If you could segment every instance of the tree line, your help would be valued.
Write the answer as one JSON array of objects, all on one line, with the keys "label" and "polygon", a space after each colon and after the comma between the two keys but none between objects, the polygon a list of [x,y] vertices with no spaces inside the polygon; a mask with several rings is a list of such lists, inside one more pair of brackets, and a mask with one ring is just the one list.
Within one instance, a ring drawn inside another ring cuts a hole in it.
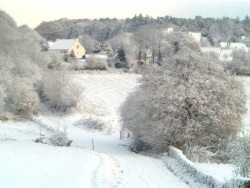
[{"label": "tree line", "polygon": [[238,18],[231,18],[227,17],[219,18],[204,18],[200,16],[196,16],[194,19],[190,18],[180,18],[168,16],[154,18],[146,15],[139,14],[134,16],[133,18],[120,19],[112,18],[114,19],[106,18],[96,19],[92,20],[88,19],[74,19],[70,20],[65,18],[54,21],[48,22],[43,22],[35,28],[42,36],[48,40],[54,40],[58,38],[74,38],[81,35],[85,37],[90,37],[93,43],[100,43],[110,40],[121,32],[126,33],[128,32],[133,33],[141,26],[150,25],[154,24],[159,28],[163,28],[172,27],[179,31],[184,31],[201,32],[203,37],[207,37],[211,45],[214,46],[218,45],[218,42],[225,41],[238,42],[242,40],[242,36],[250,36],[250,19],[247,15],[242,21]]},{"label": "tree line", "polygon": [[[145,63],[148,59],[148,55],[152,64],[156,63],[160,65],[166,53],[166,38],[163,34],[167,28],[172,28],[177,32],[186,32],[190,31],[195,32],[201,32],[203,39],[201,45],[207,47],[214,47],[219,46],[219,42],[223,41],[234,42],[243,42],[248,45],[250,44],[248,37],[250,36],[250,19],[247,15],[242,21],[238,18],[231,18],[227,17],[219,18],[204,18],[200,16],[196,16],[194,19],[188,18],[179,18],[168,16],[155,18],[145,15],[140,14],[133,17],[134,18],[118,19],[104,18],[91,20],[89,19],[74,19],[70,20],[65,18],[49,22],[43,22],[34,29],[47,40],[54,40],[62,38],[66,39],[79,37],[80,42],[84,45],[87,53],[97,53],[103,50],[107,52],[109,65],[118,68],[129,68],[135,61]],[[233,65],[229,68],[235,70]]]}]

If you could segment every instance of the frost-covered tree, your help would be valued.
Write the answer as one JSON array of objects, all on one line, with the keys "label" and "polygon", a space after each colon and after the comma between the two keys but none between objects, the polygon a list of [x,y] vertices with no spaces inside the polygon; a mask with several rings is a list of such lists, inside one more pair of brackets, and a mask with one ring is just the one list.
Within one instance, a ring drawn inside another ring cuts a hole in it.
[{"label": "frost-covered tree", "polygon": [[173,145],[185,150],[186,149],[194,146],[205,147],[209,147],[216,150],[221,140],[226,141],[237,134],[241,127],[241,116],[245,111],[245,97],[242,83],[238,82],[235,78],[228,75],[218,61],[201,53],[199,48],[191,37],[180,34],[169,34],[167,39],[166,50],[167,55],[164,59],[161,66],[149,66],[142,75],[141,84],[137,90],[127,98],[121,109],[122,120],[124,127],[132,132],[136,141],[134,144],[137,145],[139,141],[146,144],[156,150],[165,151],[167,146]]},{"label": "frost-covered tree", "polygon": [[160,25],[158,24],[150,24],[139,27],[137,30],[136,30],[133,36],[134,40],[135,40],[137,57],[138,62],[140,62],[142,59],[145,63],[147,60],[149,56],[152,60],[152,63],[158,63],[158,56],[159,54],[163,55],[162,54],[161,48],[163,43],[164,37],[160,28]]},{"label": "frost-covered tree", "polygon": [[5,98],[0,101],[6,103],[2,106],[7,106],[7,108],[2,111],[0,115],[2,115],[7,112],[14,113],[17,115],[31,115],[37,107],[38,103],[38,98],[35,86],[43,74],[43,70],[47,68],[47,64],[49,63],[50,59],[46,52],[42,51],[43,47],[40,43],[45,40],[36,32],[26,26],[18,27],[16,25],[12,18],[2,11],[0,11],[0,73],[1,77],[0,82],[1,87],[4,88]]},{"label": "frost-covered tree", "polygon": [[108,42],[108,48],[111,48],[114,56],[112,57],[110,57],[109,61],[113,61],[115,67],[118,68],[130,68],[133,63],[135,54],[134,53],[135,47],[134,49],[133,42],[126,36],[118,36],[116,37],[115,37],[109,41]]}]

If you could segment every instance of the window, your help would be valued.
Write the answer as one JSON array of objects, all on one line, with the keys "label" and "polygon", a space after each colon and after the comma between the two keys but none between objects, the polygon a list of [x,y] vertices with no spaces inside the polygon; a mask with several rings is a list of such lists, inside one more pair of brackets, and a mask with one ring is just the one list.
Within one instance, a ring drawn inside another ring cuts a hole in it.
[{"label": "window", "polygon": [[79,45],[75,46],[78,48],[76,49],[79,49]]}]

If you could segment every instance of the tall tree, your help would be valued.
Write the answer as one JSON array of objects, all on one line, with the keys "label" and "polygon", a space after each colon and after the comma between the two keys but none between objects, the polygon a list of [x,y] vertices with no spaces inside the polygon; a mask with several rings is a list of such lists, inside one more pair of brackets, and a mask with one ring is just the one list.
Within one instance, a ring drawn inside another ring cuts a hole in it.
[{"label": "tall tree", "polygon": [[213,148],[214,153],[221,140],[226,143],[231,137],[235,137],[240,129],[241,125],[241,116],[245,111],[245,98],[243,86],[239,81],[224,72],[223,68],[217,60],[201,53],[199,48],[190,36],[184,36],[181,34],[170,34],[168,37],[168,45],[167,56],[163,61],[162,66],[150,66],[143,74],[138,90],[131,94],[121,108],[122,119],[124,128],[128,129],[133,133],[135,140],[134,145],[140,148],[144,144],[149,145],[152,149],[164,152],[169,145],[173,145],[185,150],[188,148],[196,146]]}]

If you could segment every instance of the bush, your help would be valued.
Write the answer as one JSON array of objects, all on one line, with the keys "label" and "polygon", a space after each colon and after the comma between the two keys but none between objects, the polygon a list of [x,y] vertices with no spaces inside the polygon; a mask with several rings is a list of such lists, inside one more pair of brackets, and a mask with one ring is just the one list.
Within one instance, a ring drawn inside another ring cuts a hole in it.
[{"label": "bush", "polygon": [[235,51],[232,53],[233,59],[233,60],[228,62],[224,62],[224,66],[226,70],[228,70],[231,74],[242,75],[250,75],[250,54],[243,51]]},{"label": "bush", "polygon": [[59,111],[65,111],[69,109],[69,108],[73,108],[76,107],[78,101],[83,91],[83,88],[79,87],[75,87],[75,83],[73,82],[72,78],[69,73],[69,72],[62,70],[51,70],[46,73],[42,79],[42,85],[43,83],[42,91],[40,95],[41,96],[45,97],[45,99],[51,108],[56,110]]},{"label": "bush", "polygon": [[57,69],[61,66],[60,65],[63,61],[63,57],[61,53],[56,51],[50,51],[46,52],[49,54],[50,59],[50,63],[48,64],[48,68],[51,69]]},{"label": "bush", "polygon": [[74,126],[76,126],[82,128],[86,128],[98,130],[102,130],[104,127],[104,123],[98,120],[92,119],[93,118],[89,118],[85,119],[82,119],[78,121],[75,124],[74,122]]},{"label": "bush", "polygon": [[135,92],[129,96],[121,108],[122,121],[125,128],[131,131],[136,138],[150,145],[154,150],[163,151],[170,145],[178,147],[184,150],[194,146],[205,147],[213,146],[213,153],[221,142],[227,142],[231,137],[235,137],[241,128],[241,117],[245,112],[245,107],[246,97],[244,94],[243,84],[237,81],[236,79],[225,73],[223,67],[214,59],[201,53],[199,48],[194,41],[192,44],[192,39],[181,35],[176,36],[168,35],[168,45],[169,47],[167,56],[163,61],[162,66],[155,65],[147,66],[142,76],[141,84]]},{"label": "bush", "polygon": [[76,62],[78,60],[71,54],[64,54],[63,57],[63,59],[65,62],[72,63]]},{"label": "bush", "polygon": [[35,110],[36,110],[39,103],[39,99],[38,95],[34,89],[27,84],[25,84],[25,81],[20,83],[18,82],[13,85],[9,92],[9,97],[13,108],[19,116],[20,115],[28,116],[32,115]]},{"label": "bush", "polygon": [[58,146],[68,146],[70,144],[70,140],[69,140],[66,132],[56,131],[50,138],[51,141],[53,145]]},{"label": "bush", "polygon": [[98,58],[91,56],[90,57],[86,59],[86,64],[84,65],[84,69],[87,70],[106,70],[107,68],[106,60],[104,59]]},{"label": "bush", "polygon": [[250,177],[250,135],[248,134],[249,135],[244,135],[241,137],[239,137],[232,142],[230,144],[228,148],[228,154],[233,164],[237,167],[236,174],[239,174],[244,177]]}]

